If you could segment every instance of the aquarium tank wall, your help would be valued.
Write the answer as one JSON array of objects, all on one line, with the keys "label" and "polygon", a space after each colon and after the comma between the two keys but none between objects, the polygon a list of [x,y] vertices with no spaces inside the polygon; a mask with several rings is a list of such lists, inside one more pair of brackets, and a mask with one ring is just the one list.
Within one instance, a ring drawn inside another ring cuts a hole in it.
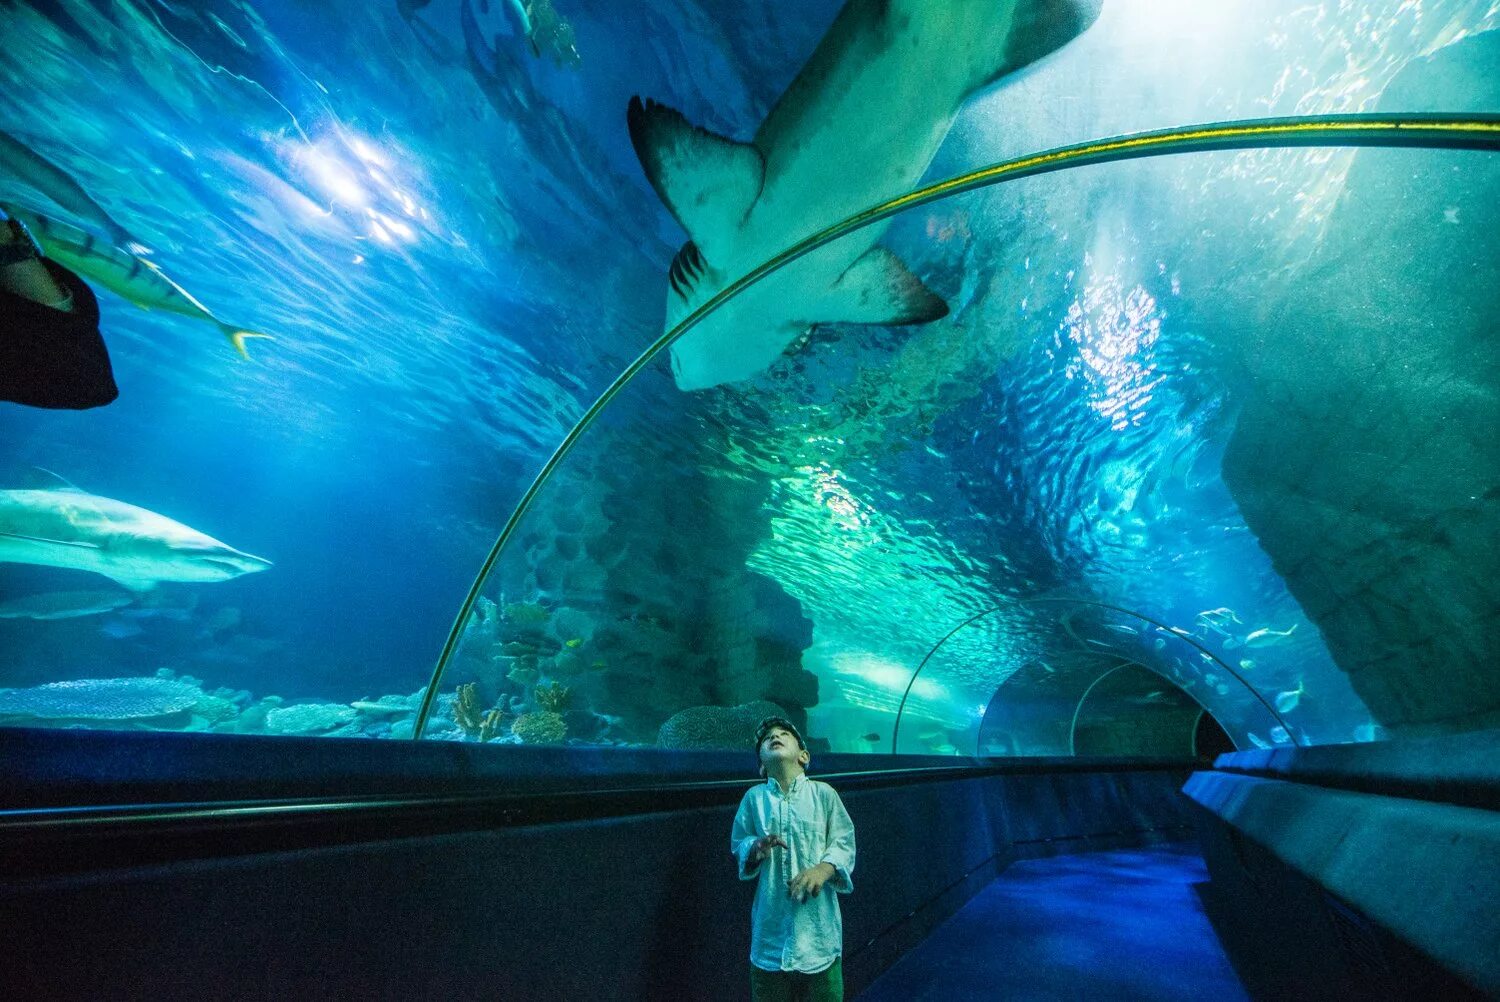
[{"label": "aquarium tank wall", "polygon": [[1191,753],[1457,733],[1500,725],[1495,627],[1500,620],[1500,156],[1500,5],[1490,0],[1076,0],[1020,24],[1005,4],[544,0],[194,0],[50,0],[0,9],[0,205],[96,293],[119,399],[85,411],[0,404],[0,724],[604,747],[746,748],[761,717],[787,715],[818,750],[955,756]]}]

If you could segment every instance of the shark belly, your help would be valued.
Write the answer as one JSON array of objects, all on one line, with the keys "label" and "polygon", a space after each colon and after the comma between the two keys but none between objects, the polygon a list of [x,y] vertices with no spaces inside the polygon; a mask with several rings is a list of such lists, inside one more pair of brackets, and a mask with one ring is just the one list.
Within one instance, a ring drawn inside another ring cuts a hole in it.
[{"label": "shark belly", "polygon": [[[910,0],[850,0],[749,145],[697,130],[673,110],[633,100],[629,110],[630,133],[650,182],[692,238],[673,264],[667,307],[669,329],[734,280],[825,227],[913,188],[928,168],[964,100],[976,90],[1064,45],[1094,21],[1102,0],[952,0],[944,5]],[[774,362],[789,344],[816,323],[839,322],[893,325],[929,322],[946,314],[947,307],[897,257],[877,245],[887,225],[876,223],[794,261],[706,318],[672,345],[673,376],[681,390],[701,389],[752,377]]]}]

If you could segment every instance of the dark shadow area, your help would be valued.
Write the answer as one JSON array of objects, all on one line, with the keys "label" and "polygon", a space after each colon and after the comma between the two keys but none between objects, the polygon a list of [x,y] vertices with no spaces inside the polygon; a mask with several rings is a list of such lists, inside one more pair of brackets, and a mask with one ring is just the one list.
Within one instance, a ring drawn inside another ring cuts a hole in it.
[{"label": "dark shadow area", "polygon": [[1305,877],[1296,874],[1247,840],[1235,839],[1232,851],[1244,879],[1238,885],[1223,874],[1196,887],[1201,905],[1239,979],[1254,999],[1390,1002],[1411,999],[1480,1000],[1487,996],[1446,972]]},{"label": "dark shadow area", "polygon": [[1018,999],[1213,999],[1224,1002],[1247,998],[1201,910],[1193,887],[1208,878],[1202,861],[1192,845],[1175,845],[1028,860],[1011,866],[859,997],[861,1002]]},{"label": "dark shadow area", "polygon": [[1193,739],[1195,757],[1202,761],[1211,762],[1220,755],[1234,752],[1236,749],[1228,734],[1213,716],[1205,711],[1200,717],[1196,726]]}]

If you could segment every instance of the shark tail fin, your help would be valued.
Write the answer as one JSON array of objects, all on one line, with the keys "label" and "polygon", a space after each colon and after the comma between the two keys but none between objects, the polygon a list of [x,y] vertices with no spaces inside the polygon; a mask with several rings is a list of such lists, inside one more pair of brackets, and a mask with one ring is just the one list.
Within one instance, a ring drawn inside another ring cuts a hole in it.
[{"label": "shark tail fin", "polygon": [[824,314],[816,318],[819,322],[839,322],[887,325],[900,325],[926,323],[947,316],[948,307],[945,301],[931,290],[892,252],[877,245],[857,259],[837,280],[821,303]]},{"label": "shark tail fin", "polygon": [[236,350],[242,358],[248,360],[249,356],[245,346],[245,341],[249,339],[256,339],[275,340],[271,335],[235,328],[229,325],[224,325],[222,329]]},{"label": "shark tail fin", "polygon": [[632,143],[651,186],[710,262],[721,260],[724,249],[760,195],[765,169],[763,154],[752,144],[737,142],[692,125],[680,112],[654,101],[633,97],[628,105],[627,120]]}]

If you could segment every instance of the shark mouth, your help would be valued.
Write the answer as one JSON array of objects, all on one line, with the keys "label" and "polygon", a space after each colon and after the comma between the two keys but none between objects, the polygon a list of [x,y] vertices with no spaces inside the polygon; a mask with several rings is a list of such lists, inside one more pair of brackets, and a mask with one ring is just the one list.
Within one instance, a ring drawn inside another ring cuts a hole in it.
[{"label": "shark mouth", "polygon": [[246,554],[226,557],[202,557],[202,563],[208,567],[234,575],[251,573],[267,569],[272,565],[270,561]]}]

